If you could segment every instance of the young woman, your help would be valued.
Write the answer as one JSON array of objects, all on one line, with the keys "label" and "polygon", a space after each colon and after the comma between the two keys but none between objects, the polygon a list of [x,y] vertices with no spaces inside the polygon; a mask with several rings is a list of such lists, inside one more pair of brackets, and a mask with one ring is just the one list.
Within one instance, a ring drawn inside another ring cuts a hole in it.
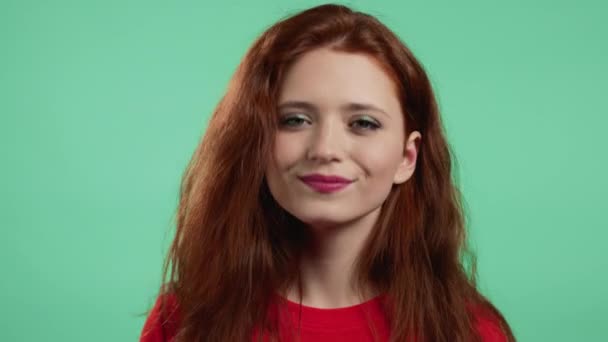
[{"label": "young woman", "polygon": [[451,158],[431,86],[422,66],[397,36],[375,18],[339,5],[323,5],[302,12],[273,25],[257,39],[239,66],[215,112],[183,178],[175,238],[164,269],[166,281],[142,331],[141,341],[390,341],[515,341],[514,336],[500,312],[476,289],[474,259],[470,273],[463,265],[466,249],[465,228],[459,193],[451,178]]}]

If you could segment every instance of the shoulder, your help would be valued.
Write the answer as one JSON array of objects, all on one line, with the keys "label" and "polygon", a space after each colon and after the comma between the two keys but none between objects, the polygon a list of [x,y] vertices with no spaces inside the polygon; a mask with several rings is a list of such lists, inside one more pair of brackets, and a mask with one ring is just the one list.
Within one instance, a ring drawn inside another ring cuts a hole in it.
[{"label": "shoulder", "polygon": [[172,341],[177,331],[179,319],[179,314],[177,297],[172,294],[165,294],[158,296],[154,305],[150,311],[146,320],[140,336],[140,342],[168,342]]},{"label": "shoulder", "polygon": [[482,342],[508,342],[508,339],[501,326],[500,319],[496,317],[490,309],[478,304],[479,305],[471,305],[469,308],[474,319],[474,326]]}]

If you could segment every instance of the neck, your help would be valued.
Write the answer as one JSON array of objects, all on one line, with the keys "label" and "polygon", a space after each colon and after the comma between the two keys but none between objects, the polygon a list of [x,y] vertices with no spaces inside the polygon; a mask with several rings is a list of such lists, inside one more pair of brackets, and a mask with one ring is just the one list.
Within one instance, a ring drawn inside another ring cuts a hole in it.
[{"label": "neck", "polygon": [[311,237],[310,243],[302,254],[300,261],[301,294],[296,283],[290,290],[286,298],[298,303],[301,297],[303,305],[321,308],[335,308],[356,305],[373,297],[378,294],[371,288],[364,288],[362,294],[355,289],[356,273],[355,263],[363,248],[379,215],[380,207],[358,219],[341,225],[327,226],[310,226]]}]

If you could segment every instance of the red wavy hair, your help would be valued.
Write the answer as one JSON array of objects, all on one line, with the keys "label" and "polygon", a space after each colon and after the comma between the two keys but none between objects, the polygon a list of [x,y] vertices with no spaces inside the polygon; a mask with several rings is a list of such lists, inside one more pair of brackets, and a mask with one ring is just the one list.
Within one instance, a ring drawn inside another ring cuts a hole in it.
[{"label": "red wavy hair", "polygon": [[265,181],[264,169],[272,153],[277,121],[277,99],[284,73],[298,57],[314,49],[325,47],[345,52],[366,54],[376,59],[395,82],[405,119],[406,134],[416,130],[422,134],[415,173],[406,183],[394,186],[383,205],[381,215],[357,261],[358,288],[372,284],[391,299],[386,306],[391,325],[391,340],[404,342],[408,336],[418,336],[424,341],[479,341],[470,307],[480,308],[493,318],[510,342],[515,339],[504,317],[476,288],[475,256],[467,248],[464,216],[460,193],[452,179],[452,158],[444,133],[432,87],[422,66],[402,41],[374,17],[343,6],[330,4],[312,8],[282,20],[269,28],[256,40],[243,58],[210,120],[208,127],[183,176],[178,210],[176,235],[165,261],[162,294],[170,293],[178,301],[181,317],[177,341],[241,341],[249,339],[255,326],[277,332],[267,313],[273,295],[296,281],[298,256],[303,247],[305,227],[280,207],[271,196]]}]

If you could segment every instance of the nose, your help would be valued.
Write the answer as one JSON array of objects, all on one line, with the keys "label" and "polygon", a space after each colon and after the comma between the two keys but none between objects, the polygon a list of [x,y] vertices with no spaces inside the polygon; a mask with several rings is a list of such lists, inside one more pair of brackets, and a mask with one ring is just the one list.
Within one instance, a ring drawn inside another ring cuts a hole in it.
[{"label": "nose", "polygon": [[327,120],[324,122],[320,122],[314,127],[314,131],[311,135],[311,139],[307,153],[307,158],[314,161],[327,162],[335,161],[340,159],[340,155],[342,148],[343,140],[342,135],[339,129],[340,122],[331,122],[331,120]]}]

